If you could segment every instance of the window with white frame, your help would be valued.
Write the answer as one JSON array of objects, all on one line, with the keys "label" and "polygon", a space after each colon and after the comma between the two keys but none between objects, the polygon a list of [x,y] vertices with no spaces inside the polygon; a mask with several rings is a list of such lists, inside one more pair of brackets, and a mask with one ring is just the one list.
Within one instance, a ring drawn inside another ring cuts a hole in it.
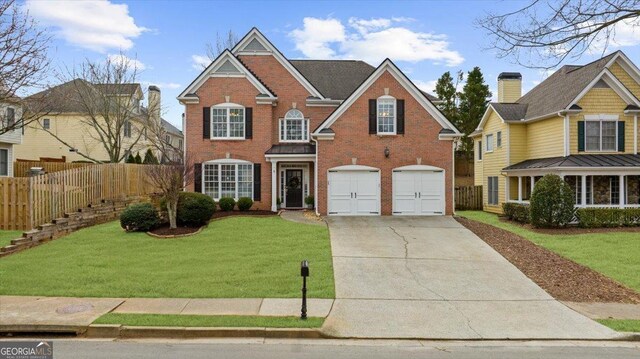
[{"label": "window with white frame", "polygon": [[0,176],[8,176],[9,163],[8,158],[8,149],[0,149]]},{"label": "window with white frame", "polygon": [[244,197],[253,198],[253,164],[249,163],[233,163],[225,162],[223,163],[204,163],[202,171],[203,188],[203,192],[216,200],[226,197],[237,199]]},{"label": "window with white frame", "polygon": [[286,113],[284,118],[280,120],[280,142],[308,142],[308,119],[305,119],[302,112],[296,109],[291,109]]},{"label": "window with white frame", "polygon": [[42,125],[43,129],[50,129],[50,119],[46,118],[44,119],[43,120]]},{"label": "window with white frame", "polygon": [[492,152],[493,150],[493,134],[490,134],[486,135],[486,152]]},{"label": "window with white frame", "polygon": [[377,134],[396,134],[396,99],[390,96],[383,96],[377,99]]},{"label": "window with white frame", "polygon": [[496,134],[496,145],[497,147],[501,147],[502,145],[502,132],[500,131],[499,130]]},{"label": "window with white frame", "polygon": [[245,139],[245,110],[243,106],[232,104],[222,104],[211,107],[211,136],[215,139]]},{"label": "window with white frame", "polygon": [[585,142],[587,151],[608,151],[612,152],[617,150],[617,121],[605,120],[587,120],[585,123]]},{"label": "window with white frame", "polygon": [[478,147],[477,151],[478,153],[478,160],[480,160],[481,161],[483,156],[482,151],[483,151],[482,142],[480,139],[478,142],[477,148]]},{"label": "window with white frame", "polygon": [[498,177],[496,176],[491,176],[493,177],[488,177],[488,204],[493,205],[497,205],[498,203]]}]

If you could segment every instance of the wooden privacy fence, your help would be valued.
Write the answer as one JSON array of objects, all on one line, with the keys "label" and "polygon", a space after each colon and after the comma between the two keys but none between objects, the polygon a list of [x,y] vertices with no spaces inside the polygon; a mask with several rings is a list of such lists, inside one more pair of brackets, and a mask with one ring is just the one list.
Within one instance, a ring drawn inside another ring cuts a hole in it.
[{"label": "wooden privacy fence", "polygon": [[78,163],[56,162],[27,161],[26,161],[19,161],[13,163],[14,169],[14,177],[30,177],[30,169],[33,167],[41,167],[47,173],[56,172],[70,169],[83,167],[96,164],[90,163]]},{"label": "wooden privacy fence", "polygon": [[483,210],[482,192],[482,186],[463,186],[455,188],[455,210]]},{"label": "wooden privacy fence", "polygon": [[153,193],[155,189],[148,180],[147,175],[148,165],[124,164],[102,164],[71,169],[33,177],[11,178],[0,178],[0,229],[7,230],[27,230],[61,217],[67,212],[71,212],[103,200],[123,200],[130,197],[147,195]]}]

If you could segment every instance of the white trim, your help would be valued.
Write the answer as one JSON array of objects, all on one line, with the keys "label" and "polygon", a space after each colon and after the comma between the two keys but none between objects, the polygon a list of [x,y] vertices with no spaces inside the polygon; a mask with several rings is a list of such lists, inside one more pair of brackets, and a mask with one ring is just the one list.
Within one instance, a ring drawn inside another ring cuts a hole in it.
[{"label": "white trim", "polygon": [[245,160],[225,158],[226,159],[219,159],[206,161],[201,164],[207,164],[253,164],[253,162],[247,161]]},{"label": "white trim", "polygon": [[406,166],[398,167],[393,169],[392,172],[409,171],[437,171],[435,172],[442,171],[446,171],[442,168],[428,165],[408,165]]},{"label": "white trim", "polygon": [[395,65],[391,60],[386,59],[360,86],[312,133],[317,135],[322,129],[329,128],[341,115],[345,113],[356,100],[360,98],[365,91],[386,71],[390,73],[423,107],[442,127],[453,130],[457,135],[461,135],[457,128],[450,123],[446,118],[420,91]]},{"label": "white trim", "polygon": [[[282,54],[258,29],[254,27],[234,47],[231,51],[232,54],[239,55],[271,55],[312,95],[319,98],[324,99],[324,96],[299,72]],[[263,47],[270,52],[266,52],[242,51],[245,46],[250,43],[255,38]]]},{"label": "white trim", "polygon": [[[246,140],[246,108],[241,105],[233,103],[222,103],[210,107],[210,140]],[[214,123],[213,118],[213,109],[225,109],[227,114],[226,119],[226,128],[227,136],[221,137],[215,137],[213,127]],[[243,131],[242,136],[231,136],[231,118],[230,109],[235,109],[237,110],[242,109],[243,117]]]},{"label": "white trim", "polygon": [[508,167],[511,163],[510,162],[510,138],[510,126],[511,125],[507,124],[506,129],[507,137],[506,146],[505,151],[506,149],[506,164]]},{"label": "white trim", "polygon": [[342,165],[344,166],[339,166],[328,169],[328,172],[335,171],[380,171],[380,169],[379,168],[361,165]]},{"label": "white trim", "polygon": [[[297,109],[291,109],[287,111],[284,117],[278,120],[278,137],[280,143],[309,143],[309,131],[310,122],[309,118],[305,118],[303,113]],[[288,134],[287,127],[285,122],[289,120],[302,120],[302,136],[303,138],[299,140],[292,140],[286,139]],[[300,113],[302,117],[287,117],[291,111],[296,111]],[[284,131],[284,137],[282,136]]]},{"label": "white trim", "polygon": [[634,154],[638,154],[638,115],[636,114],[634,114],[634,137]]},{"label": "white trim", "polygon": [[302,200],[301,207],[290,207],[286,206],[286,190],[283,192],[284,183],[279,183],[279,186],[277,186],[278,194],[282,200],[281,204],[282,208],[306,208],[305,199],[310,193],[309,182],[309,163],[288,163],[278,162],[278,177],[280,181],[284,178],[286,181],[286,170],[302,170]]},{"label": "white trim", "polygon": [[294,159],[298,161],[306,160],[310,161],[315,162],[315,155],[311,154],[265,154],[265,158],[269,161],[269,160],[273,161],[274,158],[277,162],[285,161],[288,159]]},{"label": "white trim", "polygon": [[[376,134],[380,136],[391,135],[397,135],[397,100],[394,96],[384,95],[376,98]],[[380,100],[393,100],[393,131],[389,132],[380,132],[379,129],[380,124],[379,122],[380,118],[379,103]]]},{"label": "white trim", "polygon": [[631,94],[627,88],[612,74],[608,68],[604,68],[569,104],[566,109],[568,109],[575,104],[587,94],[593,87],[598,81],[603,80],[628,104],[635,104],[636,106],[640,106],[640,101],[637,100],[633,94]]},{"label": "white trim", "polygon": [[489,103],[487,108],[484,113],[483,116],[476,129],[476,131],[482,131],[485,123],[488,121],[489,115],[489,111],[491,110],[496,113],[496,114],[503,124],[506,121],[500,116],[499,112],[495,110],[495,109],[491,103]]},{"label": "white trim", "polygon": [[248,197],[254,200],[254,185],[255,181],[254,174],[254,163],[245,160],[227,159],[221,159],[217,160],[211,160],[202,163],[201,172],[201,193],[206,194],[205,189],[205,165],[218,165],[218,198],[212,197],[216,201],[220,200],[222,192],[222,165],[235,165],[234,174],[235,172],[235,194],[233,198],[237,201],[239,198],[239,187],[238,175],[238,165],[246,165],[250,166],[251,182],[251,193]]},{"label": "white trim", "polygon": [[[563,156],[566,156],[570,155],[570,116],[567,114],[565,114],[564,119],[564,129],[563,133],[564,139],[564,146]],[[586,145],[586,139],[585,141],[585,147]]]},{"label": "white trim", "polygon": [[[201,73],[185,90],[181,92],[177,99],[182,102],[189,103],[196,100],[192,97],[184,97],[188,94],[193,93],[201,86],[205,83],[208,78],[213,77],[246,77],[260,93],[267,94],[272,98],[276,97],[228,50],[225,50],[205,69]],[[234,74],[214,74],[215,70],[222,65],[226,61],[230,61],[242,74],[232,73]]]},{"label": "white trim", "polygon": [[[382,198],[381,195],[381,170],[378,168],[368,166],[356,165],[345,165],[328,169],[326,174],[327,184],[326,199],[327,203],[327,216],[379,216],[382,214],[381,207]],[[331,213],[329,203],[330,205],[330,186],[331,184],[329,179],[331,172],[349,172],[347,171],[373,172],[377,172],[377,180],[378,190],[377,195],[378,203],[377,213],[369,213],[365,214],[351,213],[345,214]]]},{"label": "white trim", "polygon": [[609,69],[613,64],[617,62],[636,82],[640,83],[640,70],[622,51],[618,51],[614,57],[604,66]]},{"label": "white trim", "polygon": [[[494,135],[493,133],[489,133],[484,136],[485,138],[485,149],[484,153],[493,153],[494,151],[494,138],[493,140]],[[491,144],[491,150],[489,150],[489,144]],[[489,138],[491,135],[491,141]]]},{"label": "white trim", "polygon": [[[446,172],[444,169],[432,166],[424,165],[410,165],[396,168],[392,170],[392,215],[396,216],[442,216],[446,214]],[[427,213],[414,213],[409,212],[405,213],[395,211],[395,187],[393,183],[395,179],[395,173],[399,173],[401,172],[422,172],[441,173],[441,180],[442,184],[440,193],[441,197],[441,212]]]},{"label": "white trim", "polygon": [[317,99],[310,98],[306,99],[306,106],[309,107],[336,107],[340,105],[343,101],[342,100],[322,99]]},{"label": "white trim", "polygon": [[[619,152],[618,150],[619,146],[618,141],[618,125],[619,119],[618,115],[610,115],[603,114],[599,115],[584,115],[585,129],[585,135],[585,144],[584,153],[601,153],[603,152],[608,153]],[[603,150],[602,145],[603,141],[602,138],[603,122],[615,122],[615,146],[614,150]],[[599,150],[589,150],[587,147],[587,124],[590,122],[599,122]]]}]

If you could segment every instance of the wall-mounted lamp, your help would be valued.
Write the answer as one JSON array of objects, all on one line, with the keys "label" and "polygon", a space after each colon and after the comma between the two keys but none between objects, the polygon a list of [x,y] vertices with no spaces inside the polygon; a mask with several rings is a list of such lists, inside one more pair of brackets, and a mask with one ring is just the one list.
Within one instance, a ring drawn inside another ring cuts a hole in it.
[{"label": "wall-mounted lamp", "polygon": [[385,158],[389,158],[390,154],[390,150],[387,146],[386,148],[385,146],[384,153]]}]

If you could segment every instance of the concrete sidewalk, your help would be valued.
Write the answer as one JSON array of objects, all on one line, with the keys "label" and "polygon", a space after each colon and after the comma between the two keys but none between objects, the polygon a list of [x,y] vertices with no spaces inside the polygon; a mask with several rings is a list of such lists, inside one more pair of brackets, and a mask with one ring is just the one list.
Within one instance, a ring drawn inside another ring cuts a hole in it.
[{"label": "concrete sidewalk", "polygon": [[[109,312],[118,313],[198,315],[234,315],[257,316],[300,316],[301,299],[273,298],[241,299],[195,299],[153,298],[83,298],[61,297],[7,296],[0,296],[0,328],[18,328],[35,327],[59,328],[63,330],[72,330],[88,326],[99,317]],[[326,317],[332,308],[333,299],[308,299],[308,317]]]}]

